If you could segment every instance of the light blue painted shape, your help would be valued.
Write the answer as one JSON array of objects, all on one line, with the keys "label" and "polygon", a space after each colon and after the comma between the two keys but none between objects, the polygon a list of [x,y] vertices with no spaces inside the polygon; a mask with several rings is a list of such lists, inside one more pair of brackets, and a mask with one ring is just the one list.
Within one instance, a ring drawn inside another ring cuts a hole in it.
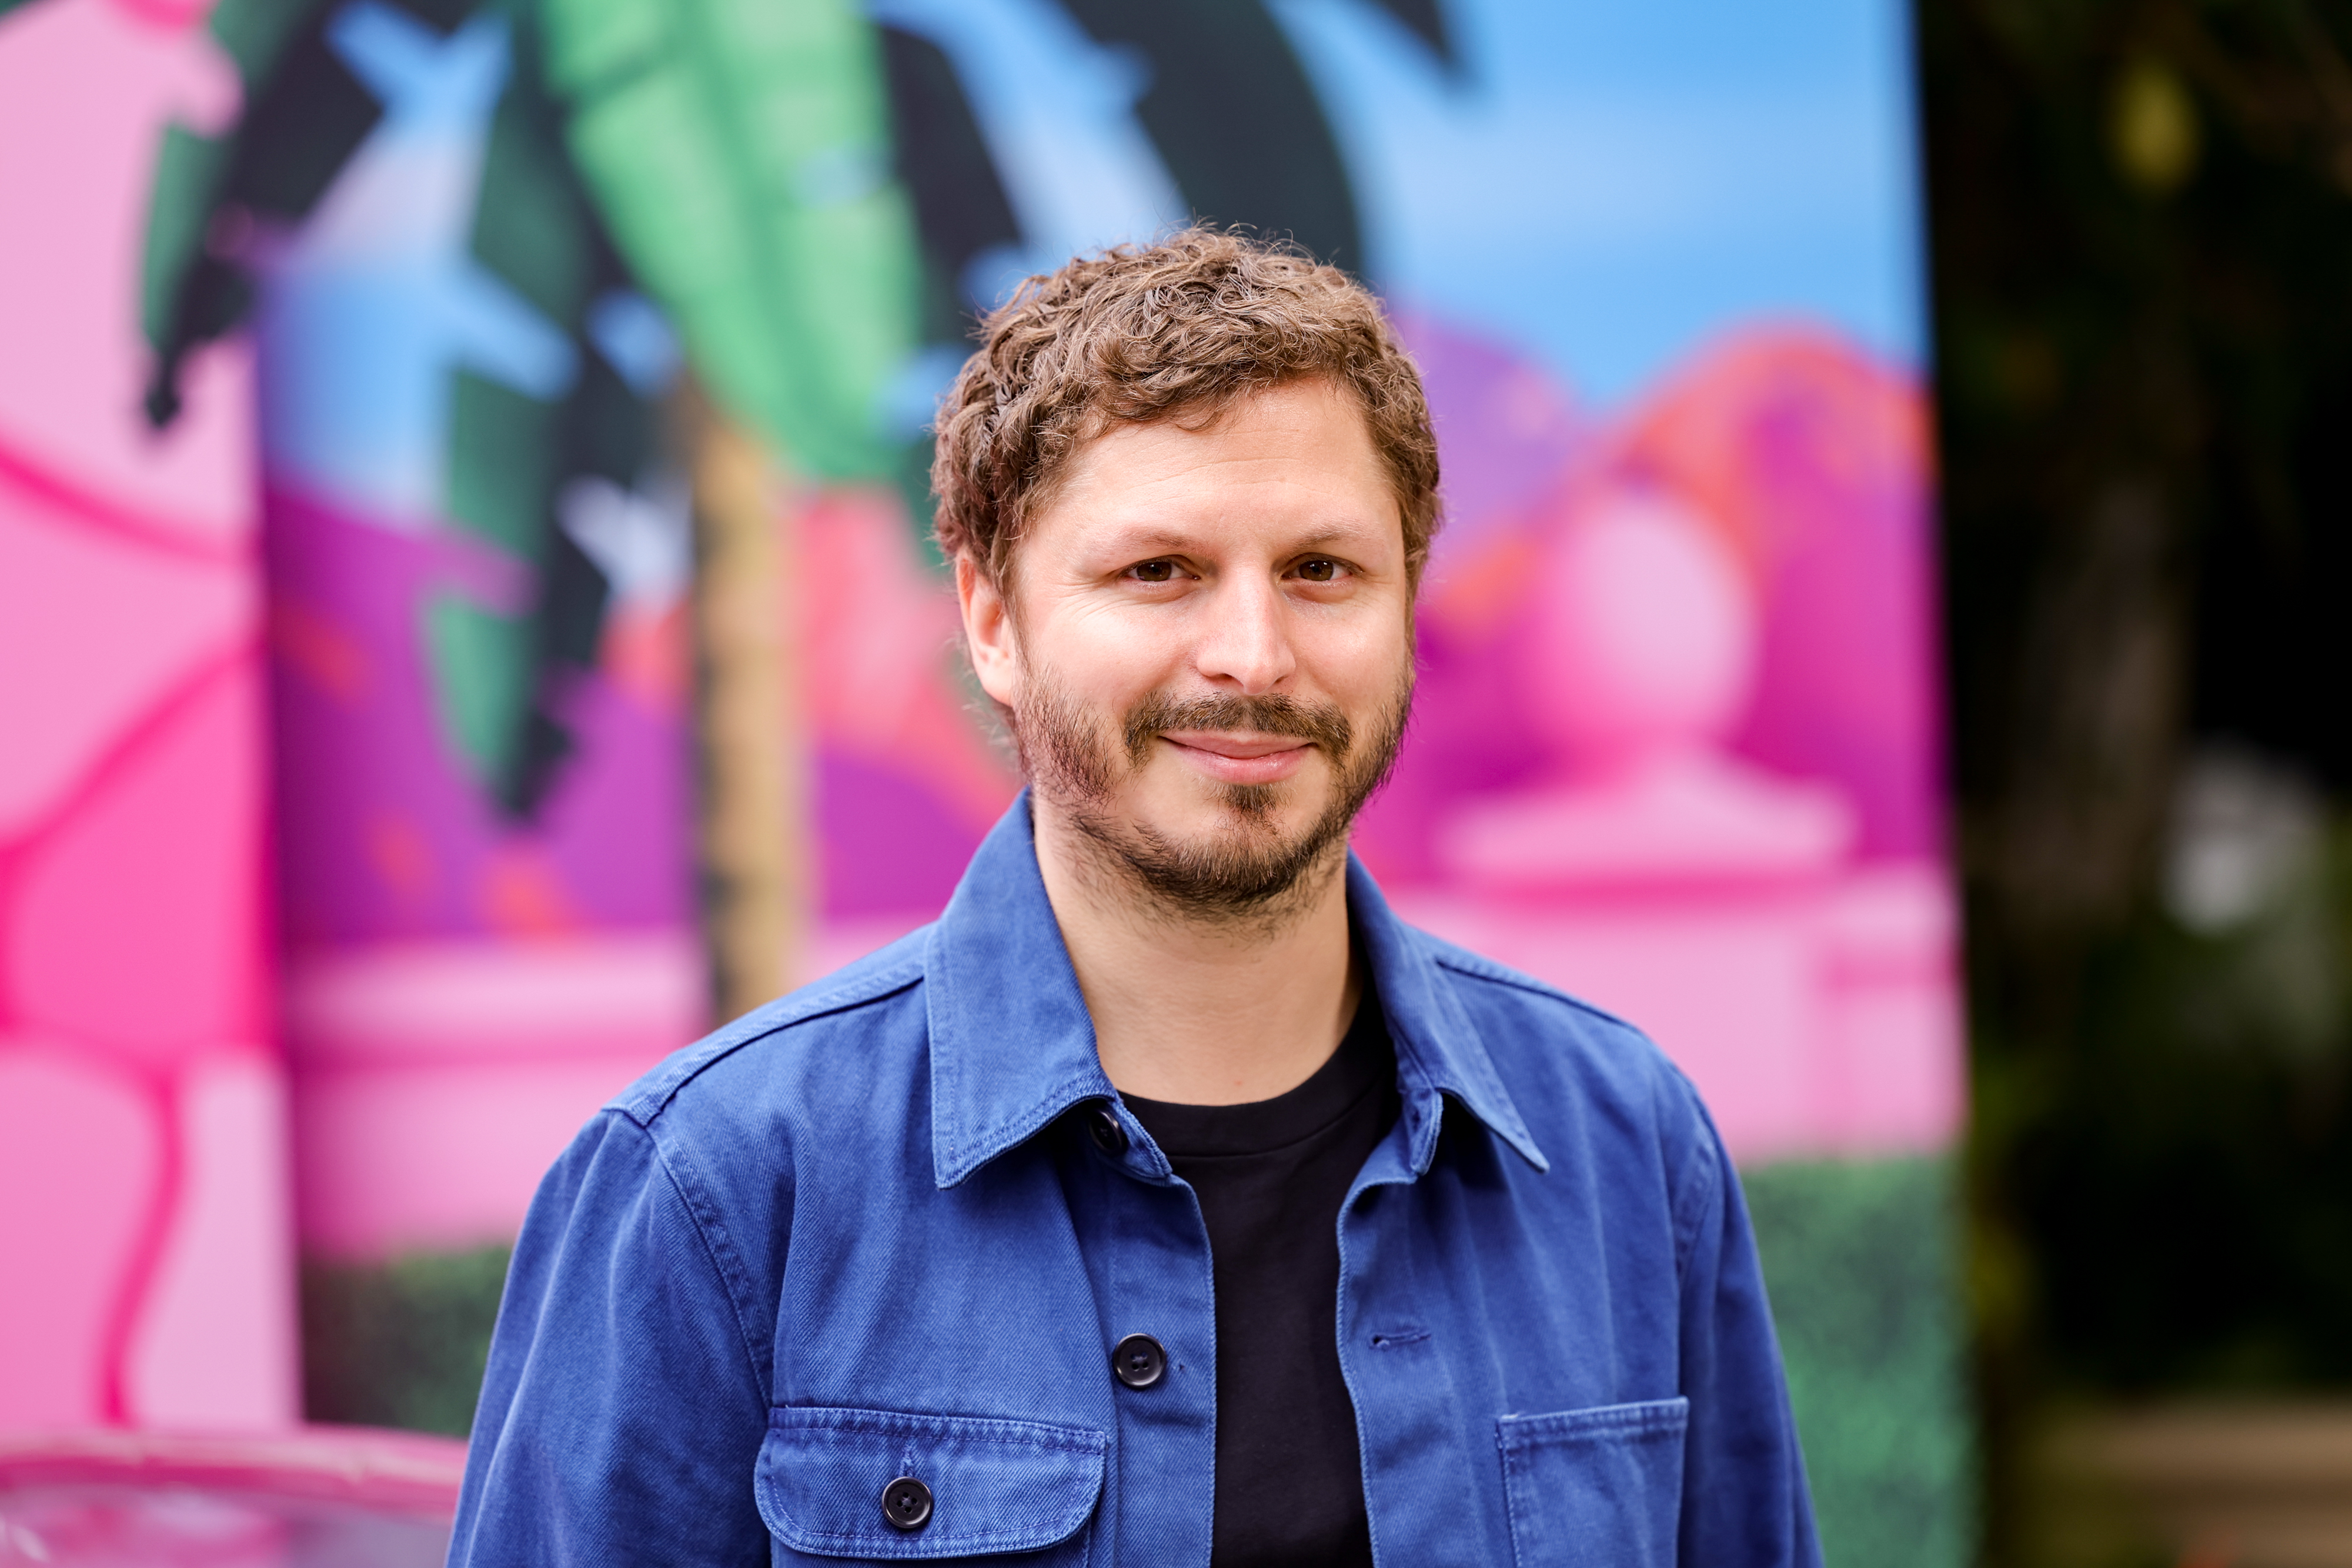
[{"label": "light blue painted shape", "polygon": [[572,480],[557,499],[558,524],[597,568],[619,602],[643,613],[661,613],[683,598],[691,572],[690,497],[684,483],[675,478],[657,481],[641,489],[625,489],[604,477],[588,476]]},{"label": "light blue painted shape", "polygon": [[1055,268],[1073,256],[1120,241],[1145,240],[1188,216],[1181,195],[1133,111],[1149,75],[1133,52],[1101,47],[1089,38],[1053,0],[867,0],[870,16],[935,43],[952,63],[1006,191],[1023,237],[1022,246],[983,256],[961,281],[971,304],[991,308],[1025,274]]},{"label": "light blue painted shape", "polygon": [[665,316],[647,298],[633,290],[612,290],[598,297],[590,306],[585,323],[588,336],[600,353],[640,398],[652,399],[664,393],[682,365],[682,347]]},{"label": "light blue painted shape", "polygon": [[410,133],[460,127],[475,122],[502,88],[509,68],[507,36],[503,25],[478,23],[445,41],[402,11],[374,0],[355,0],[330,19],[325,32],[330,47],[383,107],[385,123]]},{"label": "light blue painted shape", "polygon": [[879,390],[876,413],[877,431],[887,441],[904,442],[929,429],[936,417],[940,402],[971,352],[969,343],[929,344],[910,354]]},{"label": "light blue painted shape", "polygon": [[482,16],[446,39],[379,0],[352,0],[328,25],[328,43],[384,106],[384,116],[299,230],[265,246],[259,331],[264,460],[271,472],[389,528],[433,528],[443,514],[453,371],[462,367],[533,398],[552,399],[568,391],[578,371],[576,351],[563,331],[471,257],[469,240],[490,119],[509,70],[509,33],[503,17]]}]

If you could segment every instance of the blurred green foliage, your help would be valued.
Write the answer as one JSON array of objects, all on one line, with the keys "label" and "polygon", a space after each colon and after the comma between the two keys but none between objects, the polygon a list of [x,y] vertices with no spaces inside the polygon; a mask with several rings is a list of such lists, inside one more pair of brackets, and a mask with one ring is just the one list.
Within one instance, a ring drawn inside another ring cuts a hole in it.
[{"label": "blurred green foliage", "polygon": [[1960,1233],[1956,1169],[1948,1158],[1780,1163],[1743,1173],[1829,1568],[1962,1568],[1975,1548],[1974,1442],[1965,1366],[1966,1339],[1956,1257]]},{"label": "blurred green foliage", "polygon": [[2127,1395],[2172,1392],[2273,1393],[2352,1383],[2352,1121],[2340,978],[2347,969],[2348,857],[2341,834],[2322,862],[2243,925],[2206,936],[2148,909],[2085,952],[2069,1047],[1996,1064],[2000,1094],[1982,1110],[2003,1162],[2003,1183],[2033,1254],[2033,1322],[2041,1378],[2056,1387]]},{"label": "blurred green foliage", "polygon": [[469,1433],[511,1249],[495,1246],[463,1252],[411,1254],[380,1264],[306,1260],[301,1275],[305,1413],[310,1421],[395,1427],[465,1437]]}]

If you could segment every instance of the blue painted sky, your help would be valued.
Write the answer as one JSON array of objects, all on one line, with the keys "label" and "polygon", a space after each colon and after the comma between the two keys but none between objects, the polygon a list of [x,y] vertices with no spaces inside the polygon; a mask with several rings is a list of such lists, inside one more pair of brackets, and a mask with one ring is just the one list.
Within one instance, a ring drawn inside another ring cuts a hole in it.
[{"label": "blue painted sky", "polygon": [[[1371,274],[1391,296],[1510,342],[1597,403],[1621,402],[1724,329],[1762,319],[1827,324],[1902,365],[1926,362],[1912,99],[1904,0],[1444,0],[1465,61],[1458,76],[1365,0],[1273,0],[1335,124],[1363,209]],[[1097,245],[1146,237],[1175,214],[1174,188],[1132,111],[1147,79],[1124,55],[1095,46],[1052,0],[865,0],[871,16],[932,38],[953,61],[1018,214],[1026,242],[962,280],[975,304],[992,304],[1013,279]]]},{"label": "blue painted sky", "polygon": [[1370,266],[1387,293],[1520,344],[1590,400],[1621,402],[1725,329],[1760,319],[1822,322],[1906,366],[1926,363],[1919,201],[1906,13],[1899,0],[1453,0],[1446,11],[1462,41],[1465,70],[1449,77],[1412,38],[1360,0],[1276,0],[1342,138],[1364,211]]}]

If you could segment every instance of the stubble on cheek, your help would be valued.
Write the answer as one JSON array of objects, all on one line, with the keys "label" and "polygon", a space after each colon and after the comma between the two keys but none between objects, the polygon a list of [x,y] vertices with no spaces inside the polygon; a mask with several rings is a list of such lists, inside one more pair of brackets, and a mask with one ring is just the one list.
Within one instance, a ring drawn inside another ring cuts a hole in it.
[{"label": "stubble on cheek", "polygon": [[1021,702],[1012,714],[1010,726],[1022,770],[1038,792],[1060,805],[1099,807],[1116,793],[1115,751],[1097,731],[1093,717],[1050,673],[1034,668],[1024,673]]}]

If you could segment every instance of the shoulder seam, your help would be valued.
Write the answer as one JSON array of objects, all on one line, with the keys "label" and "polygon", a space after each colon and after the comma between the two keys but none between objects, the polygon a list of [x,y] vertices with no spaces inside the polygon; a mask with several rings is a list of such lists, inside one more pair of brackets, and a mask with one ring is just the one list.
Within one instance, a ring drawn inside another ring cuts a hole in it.
[{"label": "shoulder seam", "polygon": [[682,1162],[692,1172],[692,1157],[683,1149],[670,1149],[650,1128],[639,1126],[665,1176],[694,1228],[727,1295],[756,1396],[766,1402],[771,1392],[762,1381],[761,1363],[747,1311],[749,1283],[722,1219],[699,1183],[698,1172],[692,1184],[682,1177],[677,1167]]},{"label": "shoulder seam", "polygon": [[[1696,1133],[1685,1161],[1683,1195],[1670,1208],[1675,1232],[1676,1277],[1679,1284],[1687,1275],[1691,1249],[1696,1246],[1708,1206],[1722,1202],[1722,1157],[1720,1139],[1695,1088],[1679,1067],[1668,1061],[1672,1082],[1685,1098]],[[1695,1166],[1699,1179],[1689,1179]]]},{"label": "shoulder seam", "polygon": [[1623,1019],[1562,989],[1472,955],[1458,954],[1455,950],[1441,949],[1432,954],[1433,961],[1441,967],[1468,978],[1483,980],[1562,1003],[1598,1020],[1639,1033],[1639,1030]]},{"label": "shoulder seam", "polygon": [[797,1026],[885,1001],[921,982],[925,975],[920,958],[912,958],[850,986],[813,995],[794,994],[758,1010],[685,1051],[689,1061],[680,1062],[656,1084],[639,1085],[607,1103],[639,1126],[649,1128],[685,1085],[735,1052]]}]

